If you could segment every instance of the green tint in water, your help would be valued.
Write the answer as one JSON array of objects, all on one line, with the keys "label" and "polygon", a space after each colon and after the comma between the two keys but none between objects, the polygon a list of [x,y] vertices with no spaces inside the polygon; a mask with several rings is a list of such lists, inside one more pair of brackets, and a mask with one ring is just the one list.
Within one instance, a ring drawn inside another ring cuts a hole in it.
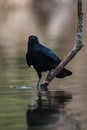
[{"label": "green tint in water", "polygon": [[36,80],[38,80],[35,78],[36,72],[35,75],[33,69],[28,70],[28,68],[25,61],[25,54],[24,50],[22,54],[20,51],[20,55],[16,53],[9,51],[14,48],[12,48],[6,47],[2,45],[0,47],[0,129],[3,130],[23,130],[27,129],[26,122],[26,113],[27,105],[32,102],[33,98],[36,96],[34,95],[36,94],[32,95],[32,90],[34,94],[36,90],[35,87],[30,88],[30,90],[21,90],[17,89],[17,87],[26,86],[31,86],[36,84]]}]

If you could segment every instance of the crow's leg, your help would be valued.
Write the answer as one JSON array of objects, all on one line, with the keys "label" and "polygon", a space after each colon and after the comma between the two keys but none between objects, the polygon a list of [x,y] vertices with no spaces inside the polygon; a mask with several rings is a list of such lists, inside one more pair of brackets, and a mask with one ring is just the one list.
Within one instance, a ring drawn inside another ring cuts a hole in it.
[{"label": "crow's leg", "polygon": [[41,72],[38,72],[38,75],[39,79],[37,83],[37,89],[39,93],[40,91],[40,86],[41,76],[42,78]]}]

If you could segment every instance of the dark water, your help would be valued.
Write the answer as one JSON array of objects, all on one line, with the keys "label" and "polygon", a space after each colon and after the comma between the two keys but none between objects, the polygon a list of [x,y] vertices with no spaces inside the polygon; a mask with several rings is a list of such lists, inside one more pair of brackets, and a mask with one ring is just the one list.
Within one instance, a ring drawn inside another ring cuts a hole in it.
[{"label": "dark water", "polygon": [[[28,108],[26,115],[27,120],[27,124],[29,128],[29,129],[33,129],[37,128],[39,129],[44,128],[45,130],[45,128],[50,130],[51,129],[55,129],[53,128],[57,129],[57,125],[59,125],[63,128],[64,128],[64,124],[63,121],[65,120],[70,121],[73,119],[68,119],[69,117],[67,116],[69,116],[66,112],[65,107],[66,109],[66,104],[71,101],[72,97],[72,94],[68,93],[64,91],[58,91],[60,90],[53,91],[49,91],[49,90],[45,92],[40,94],[38,97],[38,98],[35,102],[36,105],[32,105],[35,107],[29,106],[29,110]],[[71,126],[72,128],[72,124],[70,124]]]},{"label": "dark water", "polygon": [[[87,130],[87,62],[86,58],[87,56],[87,52],[86,54],[87,47],[85,46],[80,52],[67,66],[67,68],[71,69],[73,73],[72,77],[68,77],[63,79],[54,79],[50,85],[49,86],[49,95],[45,93],[42,93],[41,97],[38,97],[36,88],[35,86],[38,80],[37,75],[33,68],[29,68],[27,67],[25,59],[26,47],[27,36],[33,32],[39,35],[40,37],[40,32],[37,31],[38,26],[37,26],[33,24],[35,23],[30,21],[34,21],[30,14],[26,10],[22,10],[20,11],[12,11],[2,12],[2,14],[0,14],[0,50],[0,130],[40,130]],[[67,43],[56,45],[56,48],[54,48],[55,53],[61,55],[59,56],[64,57],[73,45],[73,39],[71,42],[69,37],[68,40],[71,43]],[[43,76],[43,80],[44,79],[46,75],[44,72]],[[72,40],[75,35],[74,33],[71,38]],[[26,86],[30,87],[27,90]],[[50,45],[46,44],[50,47],[52,46]],[[46,39],[42,41],[46,41]]]}]

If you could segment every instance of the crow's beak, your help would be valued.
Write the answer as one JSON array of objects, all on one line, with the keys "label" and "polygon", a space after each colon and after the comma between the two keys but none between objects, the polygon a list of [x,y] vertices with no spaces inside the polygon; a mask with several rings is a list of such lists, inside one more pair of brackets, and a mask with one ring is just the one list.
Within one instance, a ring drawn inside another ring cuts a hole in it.
[{"label": "crow's beak", "polygon": [[32,40],[35,40],[35,38],[36,37],[32,36]]}]

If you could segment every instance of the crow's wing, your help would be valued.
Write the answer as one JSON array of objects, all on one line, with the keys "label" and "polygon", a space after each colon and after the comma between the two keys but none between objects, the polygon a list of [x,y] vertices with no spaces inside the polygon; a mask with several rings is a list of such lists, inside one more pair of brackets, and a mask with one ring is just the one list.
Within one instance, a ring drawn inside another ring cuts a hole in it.
[{"label": "crow's wing", "polygon": [[61,60],[55,53],[48,48],[42,45],[41,44],[41,48],[40,46],[41,51],[49,60],[53,60],[55,62],[59,64]]}]

